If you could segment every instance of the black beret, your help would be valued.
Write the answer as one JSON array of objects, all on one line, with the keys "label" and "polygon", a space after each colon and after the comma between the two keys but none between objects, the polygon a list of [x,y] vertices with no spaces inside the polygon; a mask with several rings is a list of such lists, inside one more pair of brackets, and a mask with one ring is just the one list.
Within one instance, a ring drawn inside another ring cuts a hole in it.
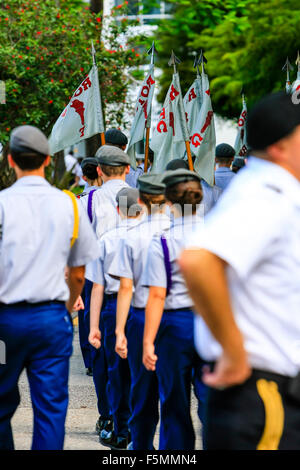
[{"label": "black beret", "polygon": [[233,158],[235,155],[235,150],[231,145],[224,143],[220,143],[216,148],[215,154],[216,158]]},{"label": "black beret", "polygon": [[162,181],[166,186],[167,188],[177,184],[189,181],[197,181],[201,182],[201,178],[197,173],[190,170],[182,169],[178,169],[176,170],[170,171],[166,171],[163,175]]},{"label": "black beret", "polygon": [[245,159],[243,157],[237,156],[236,156],[233,161],[232,166],[234,166],[238,168],[241,168],[245,166]]},{"label": "black beret", "polygon": [[108,129],[105,133],[105,143],[115,145],[119,145],[124,146],[122,145],[127,145],[128,141],[126,135],[119,130],[118,129],[112,128],[113,129]]},{"label": "black beret", "polygon": [[265,96],[252,108],[248,115],[246,124],[247,134],[247,142],[253,150],[265,150],[268,146],[273,144],[292,133],[295,128],[300,124],[300,105],[294,104],[291,96],[283,91]]},{"label": "black beret", "polygon": [[182,159],[174,159],[168,163],[166,167],[166,171],[170,170],[183,169],[189,169],[189,167],[187,161]]},{"label": "black beret", "polygon": [[123,209],[123,212],[127,212],[128,209],[131,209],[131,211],[141,211],[142,207],[138,204],[139,193],[138,189],[129,187],[124,187],[126,188],[123,188],[117,193],[116,198],[117,203],[121,210]]}]

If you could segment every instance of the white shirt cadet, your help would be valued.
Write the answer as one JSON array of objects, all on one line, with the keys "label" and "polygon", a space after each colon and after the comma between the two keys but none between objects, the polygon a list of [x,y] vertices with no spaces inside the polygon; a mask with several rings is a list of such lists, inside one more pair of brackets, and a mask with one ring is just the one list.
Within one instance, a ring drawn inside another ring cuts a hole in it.
[{"label": "white shirt cadet", "polygon": [[108,230],[113,228],[117,226],[120,221],[120,218],[117,211],[116,195],[122,188],[130,186],[126,182],[120,179],[113,179],[109,180],[101,186],[93,196],[93,227],[95,231],[98,238],[104,233]]},{"label": "white shirt cadet", "polygon": [[[78,198],[84,209],[87,213],[89,193],[94,190],[96,191],[100,189],[100,186],[87,186],[89,187],[85,188],[82,194],[81,193],[79,198]],[[93,209],[94,199],[95,193],[93,193],[92,200],[92,215],[93,213]]]},{"label": "white shirt cadet", "polygon": [[132,301],[132,305],[137,308],[145,308],[148,300],[148,289],[142,285],[142,274],[146,263],[148,248],[154,235],[159,235],[168,229],[170,225],[170,219],[164,213],[157,213],[151,217],[147,217],[136,226],[129,229],[125,238],[119,242],[116,248],[116,253],[113,261],[110,266],[109,271],[110,274],[117,277],[124,277],[133,280],[134,290]]},{"label": "white shirt cadet", "polygon": [[25,301],[32,303],[53,300],[67,301],[69,294],[69,290],[64,277],[64,270],[67,265],[71,267],[85,265],[99,255],[99,250],[96,239],[86,214],[78,203],[79,215],[79,235],[72,248],[70,246],[74,224],[74,214],[73,205],[70,197],[52,186],[43,178],[38,176],[25,176],[16,181],[13,185],[0,193],[0,302],[10,304]]},{"label": "white shirt cadet", "polygon": [[111,264],[115,256],[116,250],[116,244],[125,237],[126,237],[129,229],[139,223],[139,219],[126,219],[121,222],[119,226],[104,233],[98,241],[98,245],[100,250],[100,256],[88,265],[87,264],[85,277],[90,281],[104,286],[106,294],[110,294],[117,293],[119,289],[119,280],[109,275]]},{"label": "white shirt cadet", "polygon": [[[228,263],[226,271],[235,319],[244,337],[251,367],[293,377],[300,369],[300,290],[299,286],[300,272],[300,183],[289,172],[277,165],[251,156],[247,166],[238,173],[217,205],[208,215],[203,232],[190,237],[185,247],[201,247],[217,255]],[[221,351],[220,346],[212,337],[200,316],[196,328],[196,342],[199,353],[205,360],[216,360]]]},{"label": "white shirt cadet", "polygon": [[[185,217],[179,217],[174,219],[169,231],[165,235],[168,247],[171,270],[172,285],[169,293],[166,298],[164,309],[181,309],[193,307],[193,302],[189,295],[183,278],[178,265],[177,260],[184,246],[184,242],[193,230],[200,231],[203,227],[203,219],[196,215],[194,216],[190,215]],[[153,238],[150,244],[147,257],[147,261],[144,269],[141,282],[145,286],[153,286],[167,288],[167,276],[163,250],[160,236]]]}]

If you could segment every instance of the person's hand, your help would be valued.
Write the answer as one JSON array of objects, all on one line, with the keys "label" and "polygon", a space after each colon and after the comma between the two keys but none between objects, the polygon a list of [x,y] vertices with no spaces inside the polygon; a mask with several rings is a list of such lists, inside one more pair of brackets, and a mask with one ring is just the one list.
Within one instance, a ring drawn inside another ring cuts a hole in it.
[{"label": "person's hand", "polygon": [[92,328],[90,331],[88,339],[89,342],[94,348],[99,349],[101,345],[101,333],[99,329],[100,328]]},{"label": "person's hand", "polygon": [[116,341],[115,350],[116,352],[121,358],[126,359],[128,350],[127,349],[127,339],[124,333],[123,332],[121,333],[116,333]]},{"label": "person's hand", "polygon": [[84,304],[81,296],[79,296],[76,301],[74,305],[73,306],[72,310],[74,311],[78,311],[84,309]]},{"label": "person's hand", "polygon": [[150,371],[154,371],[156,367],[156,363],[158,358],[154,351],[155,351],[155,348],[153,343],[144,343],[143,350],[143,363],[146,369]]},{"label": "person's hand", "polygon": [[241,384],[249,378],[251,374],[251,369],[245,351],[241,351],[240,355],[236,353],[234,357],[224,352],[216,363],[213,371],[211,373],[208,366],[204,366],[202,380],[203,378],[203,383],[210,387],[222,390],[223,389],[232,386]]}]

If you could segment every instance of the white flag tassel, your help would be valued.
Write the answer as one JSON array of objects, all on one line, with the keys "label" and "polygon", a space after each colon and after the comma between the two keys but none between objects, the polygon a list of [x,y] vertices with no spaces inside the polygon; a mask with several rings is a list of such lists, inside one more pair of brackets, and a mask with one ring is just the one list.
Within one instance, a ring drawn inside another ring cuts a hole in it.
[{"label": "white flag tassel", "polygon": [[151,112],[152,102],[154,91],[155,86],[154,73],[154,65],[151,63],[149,71],[140,89],[136,104],[136,110],[130,133],[130,137],[127,149],[127,153],[130,157],[131,161],[131,166],[136,170],[136,165],[135,144],[140,141],[143,140],[144,136],[145,128],[150,125],[151,121]]},{"label": "white flag tassel", "polygon": [[239,118],[238,125],[238,131],[234,146],[236,156],[240,156],[245,157],[247,154],[247,146],[246,131],[247,111],[247,107],[244,94],[243,96],[242,94],[242,102],[243,104],[242,111]]},{"label": "white flag tassel", "polygon": [[159,121],[154,130],[151,142],[151,147],[154,153],[153,172],[160,173],[164,171],[167,164],[175,158],[184,158],[185,152],[185,141],[189,139],[189,133],[187,129],[185,114],[182,103],[182,98],[178,74],[174,72],[172,82],[167,93],[162,111],[159,117]]},{"label": "white flag tassel", "polygon": [[97,66],[94,64],[86,78],[82,82],[73,95],[69,103],[59,117],[53,127],[49,138],[50,150],[52,155],[83,140],[100,133],[104,133],[104,126],[99,85],[98,72]]},{"label": "white flag tassel", "polygon": [[201,79],[198,75],[185,97],[185,108],[188,116],[188,120],[190,131],[190,142],[191,150],[196,158],[194,167],[198,174],[212,187],[214,183],[215,150],[216,142],[214,116],[211,100],[208,77],[203,68]]}]

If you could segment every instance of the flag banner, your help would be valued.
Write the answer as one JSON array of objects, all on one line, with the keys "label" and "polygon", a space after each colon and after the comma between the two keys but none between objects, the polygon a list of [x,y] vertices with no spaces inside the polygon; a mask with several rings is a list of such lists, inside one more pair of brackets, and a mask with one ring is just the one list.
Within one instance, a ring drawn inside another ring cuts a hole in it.
[{"label": "flag banner", "polygon": [[190,145],[192,154],[196,157],[194,167],[197,172],[210,186],[214,185],[215,150],[216,142],[214,116],[211,100],[208,76],[203,72],[201,76],[196,79],[186,95],[184,99],[190,133]]},{"label": "flag banner", "polygon": [[49,140],[51,154],[58,152],[96,134],[104,132],[104,127],[102,111],[97,67],[94,65],[87,76],[74,93],[69,103],[59,117],[53,127]]},{"label": "flag banner", "polygon": [[127,148],[127,153],[130,157],[131,161],[131,166],[136,170],[136,163],[135,144],[140,141],[144,139],[145,128],[151,124],[151,112],[152,100],[154,92],[155,85],[154,74],[154,66],[155,65],[151,64],[149,71],[140,89],[136,104],[135,110],[135,114],[131,129],[130,134],[129,142]]},{"label": "flag banner", "polygon": [[[180,85],[178,72],[173,75],[172,82],[167,93],[162,111],[159,117],[159,121],[154,130],[150,146],[154,153],[154,161],[152,171],[156,173],[160,173],[164,171],[167,164],[175,158],[184,158],[185,146],[184,142],[189,139],[189,134],[187,126]],[[181,146],[177,147],[180,142]]]},{"label": "flag banner", "polygon": [[246,128],[247,112],[247,108],[245,99],[243,96],[243,104],[242,111],[239,118],[238,125],[238,131],[234,146],[235,152],[237,156],[240,156],[245,157],[247,154]]}]

